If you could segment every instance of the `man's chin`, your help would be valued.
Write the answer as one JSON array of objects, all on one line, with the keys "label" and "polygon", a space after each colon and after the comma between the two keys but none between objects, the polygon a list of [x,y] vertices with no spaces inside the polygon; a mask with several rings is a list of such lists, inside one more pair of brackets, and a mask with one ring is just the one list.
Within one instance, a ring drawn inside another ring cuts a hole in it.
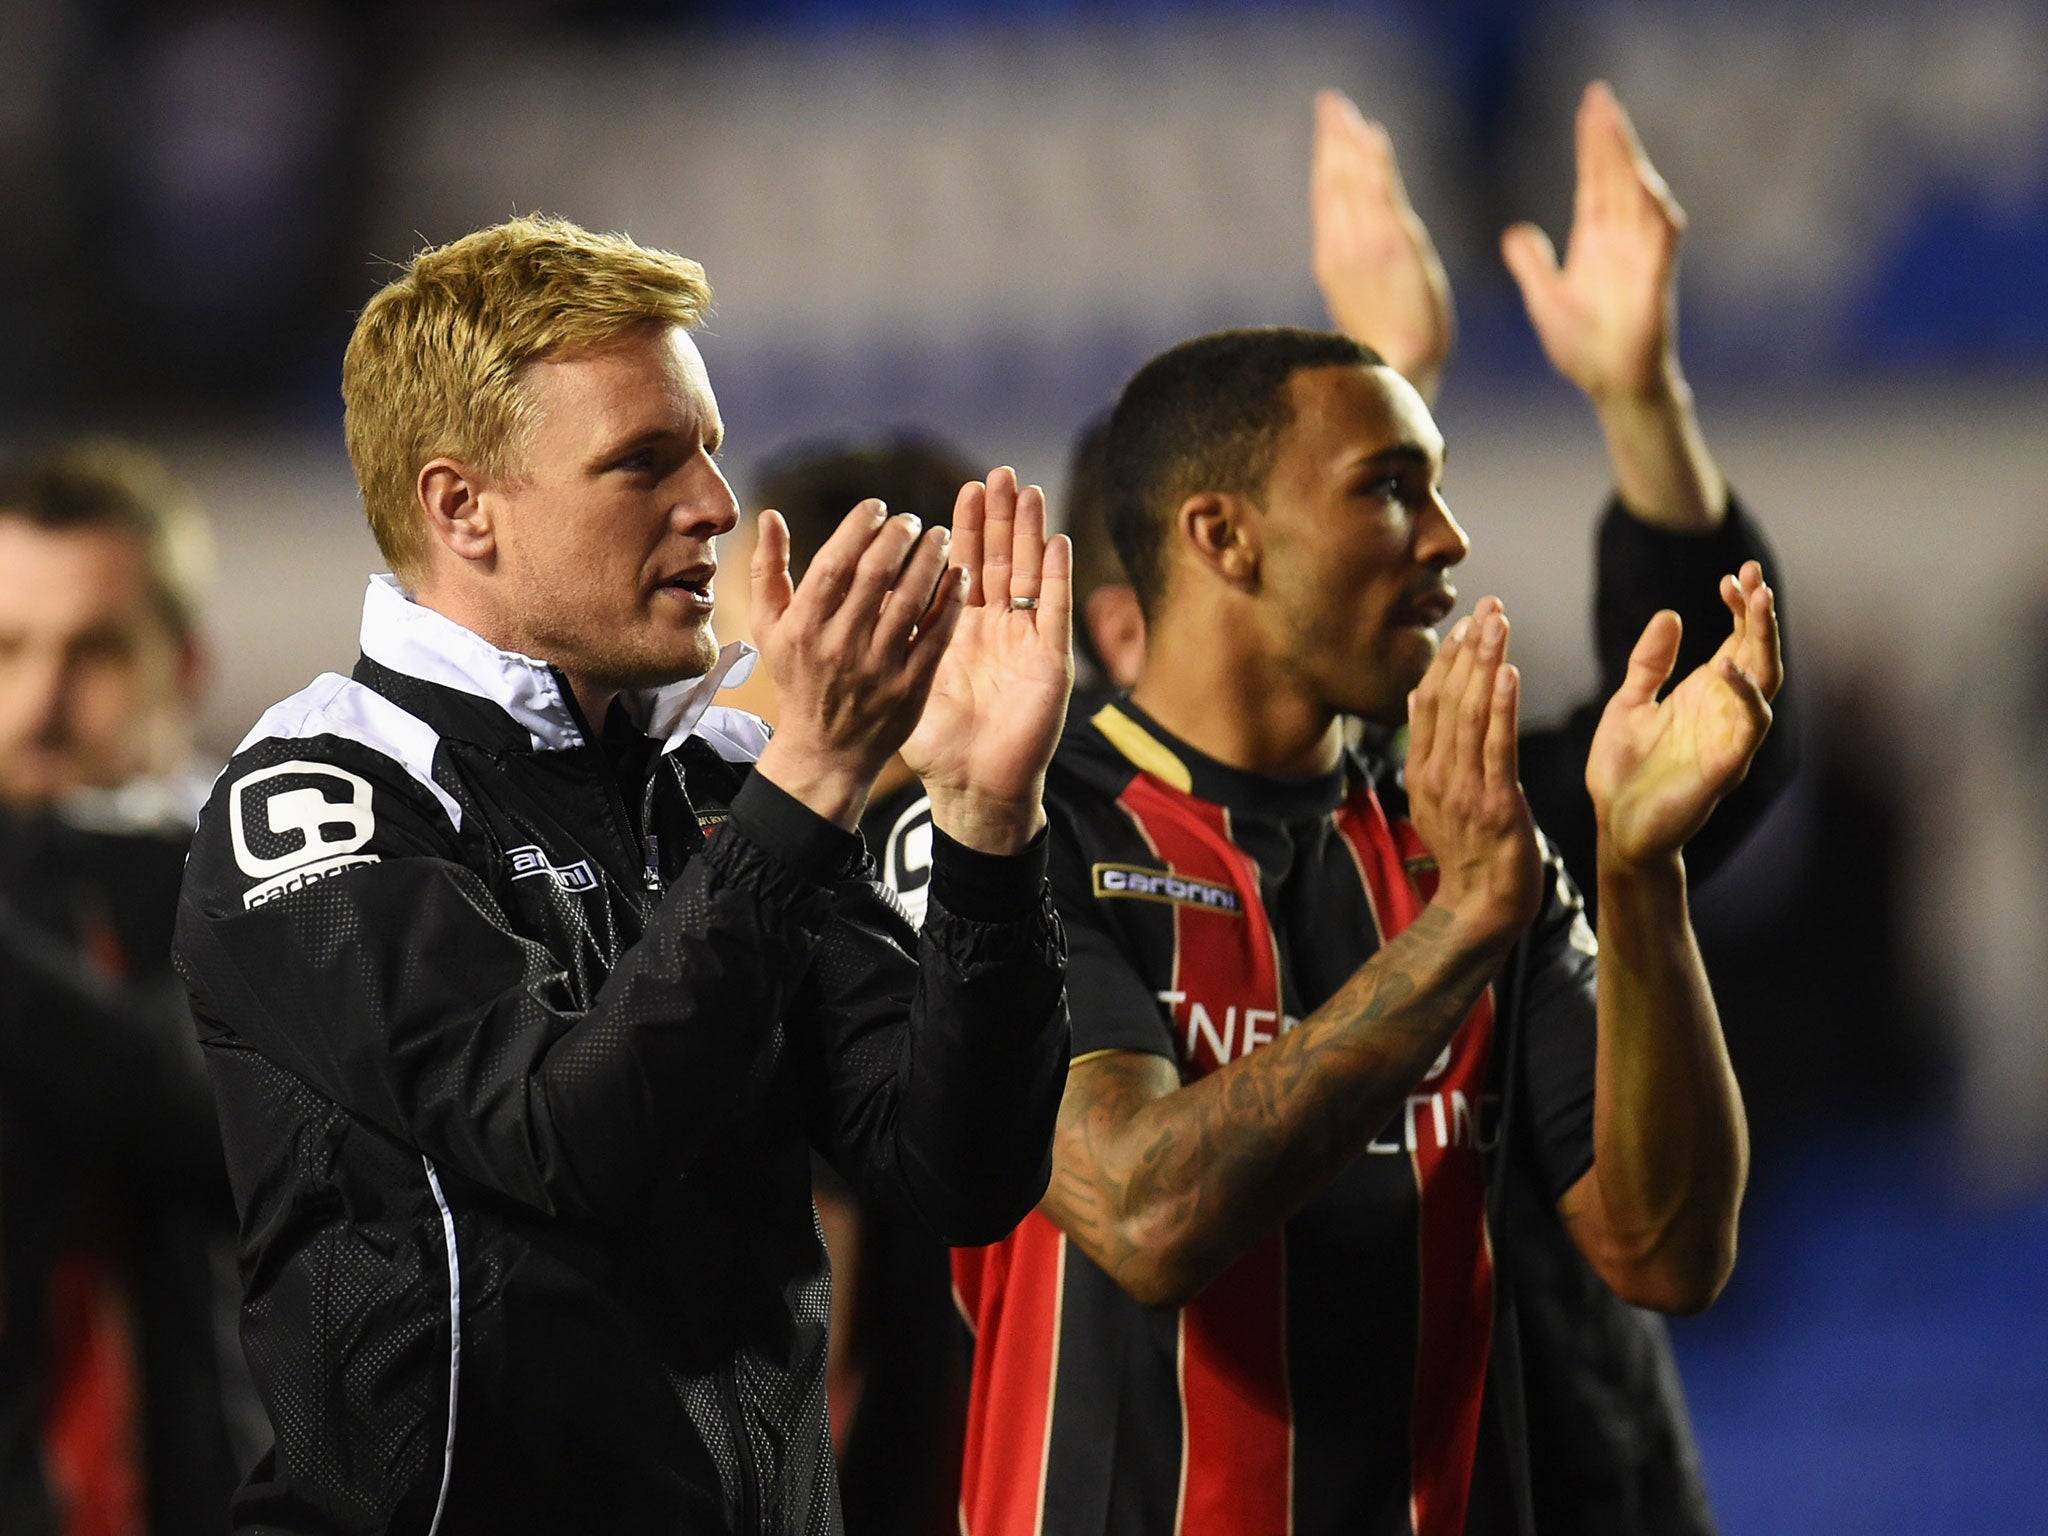
[{"label": "man's chin", "polygon": [[635,659],[637,663],[620,669],[614,687],[637,692],[661,688],[703,677],[716,665],[719,654],[718,642],[707,624],[663,647],[659,655]]}]

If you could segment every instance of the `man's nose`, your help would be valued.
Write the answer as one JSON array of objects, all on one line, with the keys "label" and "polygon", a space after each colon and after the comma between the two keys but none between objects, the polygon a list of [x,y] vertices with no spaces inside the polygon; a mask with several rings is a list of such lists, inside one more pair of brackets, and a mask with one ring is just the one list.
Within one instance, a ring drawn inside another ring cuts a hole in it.
[{"label": "man's nose", "polygon": [[1432,491],[1429,503],[1418,521],[1416,533],[1416,556],[1426,564],[1456,565],[1469,555],[1471,547],[1470,539],[1452,514],[1440,491]]},{"label": "man's nose", "polygon": [[685,483],[682,497],[671,514],[683,530],[697,537],[712,538],[732,531],[738,523],[738,503],[733,491],[714,461],[706,458],[703,464],[704,473],[691,475]]}]

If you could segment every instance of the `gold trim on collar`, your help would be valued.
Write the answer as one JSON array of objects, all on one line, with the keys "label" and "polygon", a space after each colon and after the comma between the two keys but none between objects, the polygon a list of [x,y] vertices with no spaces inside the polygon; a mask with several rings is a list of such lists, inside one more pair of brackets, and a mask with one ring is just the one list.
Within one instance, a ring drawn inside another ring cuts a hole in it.
[{"label": "gold trim on collar", "polygon": [[1133,765],[1183,793],[1192,794],[1192,777],[1188,766],[1169,748],[1113,704],[1107,704],[1091,717],[1091,724]]}]

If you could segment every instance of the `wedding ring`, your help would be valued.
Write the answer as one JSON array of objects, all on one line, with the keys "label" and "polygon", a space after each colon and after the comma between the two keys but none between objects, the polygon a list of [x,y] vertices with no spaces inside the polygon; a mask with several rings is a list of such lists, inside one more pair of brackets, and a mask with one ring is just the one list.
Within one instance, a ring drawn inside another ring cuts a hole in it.
[{"label": "wedding ring", "polygon": [[1012,610],[1026,611],[1035,610],[1040,606],[1038,597],[1022,596],[1012,596],[1009,600],[1009,605]]}]

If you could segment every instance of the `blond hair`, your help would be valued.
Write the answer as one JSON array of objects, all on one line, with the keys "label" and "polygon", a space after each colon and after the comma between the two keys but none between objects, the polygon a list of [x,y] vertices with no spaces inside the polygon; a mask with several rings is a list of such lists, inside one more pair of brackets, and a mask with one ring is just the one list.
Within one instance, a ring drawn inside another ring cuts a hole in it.
[{"label": "blond hair", "polygon": [[110,527],[131,536],[142,546],[152,599],[168,628],[181,642],[195,639],[213,570],[214,545],[198,501],[155,453],[139,444],[109,437],[79,437],[45,442],[20,449],[0,463],[0,516],[18,516],[47,531]]},{"label": "blond hair", "polygon": [[701,266],[690,259],[641,247],[621,234],[596,234],[555,216],[523,216],[419,253],[362,311],[344,357],[342,387],[347,445],[370,525],[383,555],[402,582],[412,586],[424,572],[428,535],[417,495],[418,472],[430,460],[444,455],[486,474],[512,475],[532,420],[532,405],[521,383],[524,365],[543,358],[604,346],[647,324],[693,327],[702,320],[712,297]]}]

